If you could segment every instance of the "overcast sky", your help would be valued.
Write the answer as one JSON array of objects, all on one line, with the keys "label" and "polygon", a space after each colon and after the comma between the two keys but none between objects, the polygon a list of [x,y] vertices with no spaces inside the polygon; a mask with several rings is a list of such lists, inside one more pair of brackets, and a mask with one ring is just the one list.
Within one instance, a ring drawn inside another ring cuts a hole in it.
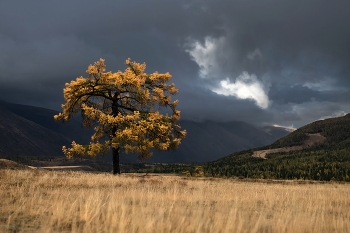
[{"label": "overcast sky", "polygon": [[251,0],[231,1],[211,0],[196,1],[184,0],[106,0],[102,1],[82,0],[64,0],[56,1],[38,0],[24,1],[0,0],[0,99],[12,102],[39,106],[59,110],[63,100],[62,90],[65,83],[85,74],[87,66],[102,57],[106,59],[107,71],[125,70],[124,62],[127,58],[147,64],[146,73],[169,71],[173,76],[172,80],[179,89],[179,107],[183,119],[202,120],[240,120],[258,125],[271,124],[299,127],[319,119],[343,115],[350,112],[350,1],[309,0],[270,0],[263,1]]}]

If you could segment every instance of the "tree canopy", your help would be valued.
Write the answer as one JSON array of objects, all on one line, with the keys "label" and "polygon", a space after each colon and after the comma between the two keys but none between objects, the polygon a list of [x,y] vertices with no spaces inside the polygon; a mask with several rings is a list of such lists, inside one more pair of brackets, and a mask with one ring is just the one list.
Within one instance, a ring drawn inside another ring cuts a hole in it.
[{"label": "tree canopy", "polygon": [[[127,59],[126,63],[127,67],[125,71],[111,72],[106,72],[104,59],[101,59],[87,68],[87,77],[79,77],[69,83],[65,83],[64,94],[65,102],[62,106],[63,111],[53,117],[59,121],[69,121],[76,113],[81,112],[83,126],[88,127],[94,127],[95,133],[92,135],[90,145],[80,145],[73,141],[70,148],[63,146],[63,152],[68,157],[79,155],[95,156],[99,154],[106,154],[112,147],[113,155],[113,174],[120,173],[119,164],[119,153],[121,148],[127,153],[138,153],[140,159],[145,159],[152,155],[151,149],[163,150],[176,149],[187,133],[177,123],[180,117],[180,111],[176,109],[178,101],[172,101],[170,96],[178,92],[174,83],[166,84],[172,78],[168,72],[163,74],[156,72],[149,74],[145,74],[146,63],[140,64]],[[161,113],[160,108],[171,109],[170,115]]]}]

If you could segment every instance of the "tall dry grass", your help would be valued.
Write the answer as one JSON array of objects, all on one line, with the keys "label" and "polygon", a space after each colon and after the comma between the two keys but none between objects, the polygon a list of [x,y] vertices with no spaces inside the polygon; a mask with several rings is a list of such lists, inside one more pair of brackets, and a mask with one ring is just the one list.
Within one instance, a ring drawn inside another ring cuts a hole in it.
[{"label": "tall dry grass", "polygon": [[119,176],[113,176],[109,174],[92,174],[80,172],[67,172],[12,170],[0,170],[0,232],[186,232],[341,232],[350,232],[350,185],[333,183],[319,184],[299,184],[294,182],[276,183],[249,182],[225,179],[190,179],[185,177],[167,176],[145,176],[126,174]]}]

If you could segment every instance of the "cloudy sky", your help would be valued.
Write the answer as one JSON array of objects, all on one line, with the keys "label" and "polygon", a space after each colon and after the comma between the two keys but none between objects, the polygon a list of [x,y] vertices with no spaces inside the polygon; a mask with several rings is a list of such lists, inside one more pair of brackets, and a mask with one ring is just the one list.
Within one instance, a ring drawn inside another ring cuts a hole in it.
[{"label": "cloudy sky", "polygon": [[273,124],[298,127],[319,119],[342,115],[350,112],[350,1],[338,1],[320,0],[316,1],[294,0],[236,0],[232,1],[216,0],[131,0],[127,1],[115,0],[94,1],[90,0],[66,0],[54,1],[40,0],[22,1],[0,0],[0,99],[12,102],[39,106],[59,110],[63,100],[62,90],[66,82],[85,74],[86,67],[101,57],[106,59],[107,71],[125,70],[124,62],[128,57],[138,62],[146,62],[148,73],[169,71],[173,76],[172,80],[179,89],[178,100],[183,119],[200,120],[240,120],[258,125]]}]

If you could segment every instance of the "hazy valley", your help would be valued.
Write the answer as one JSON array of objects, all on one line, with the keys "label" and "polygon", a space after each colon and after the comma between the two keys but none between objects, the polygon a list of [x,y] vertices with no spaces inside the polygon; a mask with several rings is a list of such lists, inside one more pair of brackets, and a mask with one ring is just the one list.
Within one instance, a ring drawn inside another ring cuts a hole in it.
[{"label": "hazy valley", "polygon": [[[30,106],[9,103],[0,101],[0,135],[1,139],[0,146],[0,155],[4,156],[9,155],[14,156],[18,154],[21,156],[64,156],[61,149],[63,145],[69,146],[73,140],[79,143],[84,143],[88,144],[94,130],[83,128],[78,118],[74,119],[70,122],[66,123],[55,122],[53,116],[58,113],[53,110]],[[270,127],[260,128],[244,122],[216,122],[210,121],[200,122],[188,121],[184,120],[179,123],[182,128],[187,130],[187,136],[176,151],[162,152],[155,151],[155,155],[150,158],[147,162],[169,163],[196,163],[213,161],[228,155],[234,152],[268,145],[280,138],[290,133],[282,128]],[[123,162],[138,162],[137,156],[131,155],[127,155],[123,154],[121,158]],[[104,160],[108,161],[111,159],[107,156]]]}]

